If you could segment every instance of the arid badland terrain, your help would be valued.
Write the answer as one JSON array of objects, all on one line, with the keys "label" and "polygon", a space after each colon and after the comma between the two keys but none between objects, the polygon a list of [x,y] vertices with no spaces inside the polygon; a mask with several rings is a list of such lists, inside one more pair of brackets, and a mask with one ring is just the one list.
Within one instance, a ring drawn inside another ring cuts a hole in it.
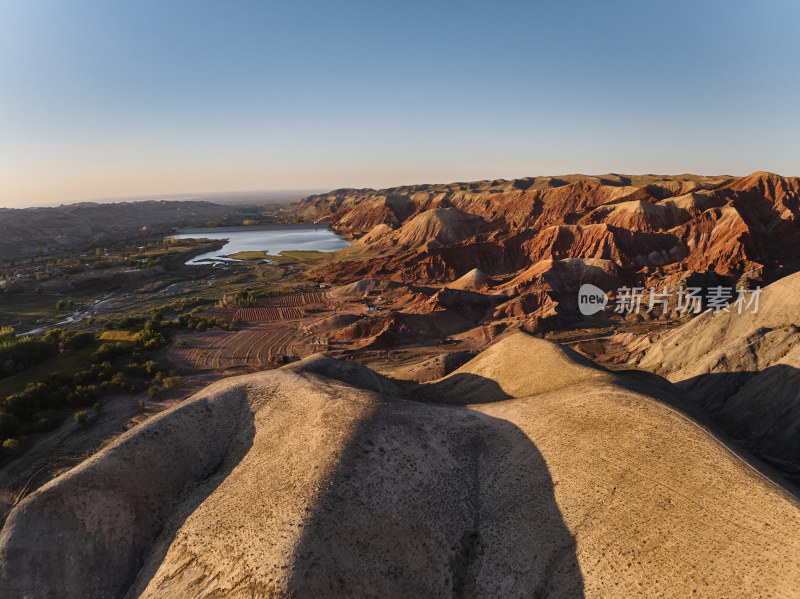
[{"label": "arid badland terrain", "polygon": [[[800,586],[800,375],[800,272],[800,180],[761,172],[746,177],[658,176],[549,177],[366,190],[345,189],[302,199],[289,212],[309,222],[323,222],[352,239],[352,247],[329,255],[296,254],[270,263],[244,255],[231,275],[211,274],[213,285],[281,285],[284,290],[240,304],[200,304],[191,317],[209,319],[211,330],[167,328],[159,355],[200,391],[173,396],[169,407],[95,446],[87,459],[18,495],[0,532],[0,597],[635,597],[795,597]],[[659,289],[669,299],[649,310],[615,312],[619,288]],[[758,310],[709,309],[711,295],[718,287],[760,293]],[[588,317],[578,311],[578,289],[587,282],[610,294],[606,309]],[[698,313],[682,311],[675,298],[687,287],[699,289],[703,303]],[[135,302],[151,297],[137,289]]]}]

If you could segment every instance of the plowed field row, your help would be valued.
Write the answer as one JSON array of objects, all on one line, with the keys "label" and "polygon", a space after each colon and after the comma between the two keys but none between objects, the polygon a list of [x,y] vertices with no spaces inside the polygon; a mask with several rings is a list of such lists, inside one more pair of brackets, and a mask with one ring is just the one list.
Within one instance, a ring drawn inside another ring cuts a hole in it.
[{"label": "plowed field row", "polygon": [[264,322],[295,319],[302,317],[302,311],[297,307],[275,308],[277,307],[251,307],[247,308],[225,307],[218,307],[209,309],[203,312],[203,316],[219,318],[228,322],[240,321],[245,322]]},{"label": "plowed field row", "polygon": [[258,305],[281,307],[301,307],[308,304],[314,304],[326,301],[326,292],[310,292],[296,293],[287,295],[262,298],[258,299]]},{"label": "plowed field row", "polygon": [[277,363],[288,351],[297,331],[294,327],[271,324],[267,325],[258,325],[232,333],[223,331],[214,331],[201,335],[194,335],[188,339],[189,346],[183,348],[175,347],[171,350],[172,359],[180,365],[198,369],[226,369],[244,366],[261,367]]},{"label": "plowed field row", "polygon": [[235,307],[217,307],[208,309],[202,312],[202,316],[219,318],[228,322],[240,321],[254,323],[295,319],[303,317],[302,306],[322,303],[326,301],[324,292],[309,292],[307,293],[299,293],[283,296],[278,296],[258,299],[256,306],[243,308]]}]

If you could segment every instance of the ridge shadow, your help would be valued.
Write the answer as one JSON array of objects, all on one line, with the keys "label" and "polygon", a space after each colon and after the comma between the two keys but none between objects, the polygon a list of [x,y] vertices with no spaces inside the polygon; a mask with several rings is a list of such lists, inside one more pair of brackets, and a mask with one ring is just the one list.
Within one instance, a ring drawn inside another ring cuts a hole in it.
[{"label": "ridge shadow", "polygon": [[[554,484],[544,458],[528,437],[512,423],[461,407],[390,398],[379,403],[371,416],[357,424],[337,467],[304,527],[296,552],[287,594],[296,597],[463,597],[544,596],[583,597],[583,580],[576,554],[576,542],[564,522],[554,496]],[[497,386],[495,382],[483,378],[482,384]]]},{"label": "ridge shadow", "polygon": [[[707,373],[676,382],[675,386],[685,394],[700,411],[718,427],[757,457],[776,469],[794,485],[800,485],[800,388],[800,369],[787,364],[776,364],[759,371],[743,371]],[[736,400],[739,393],[757,396],[758,400],[744,404]],[[796,488],[792,493],[800,498],[800,492]],[[765,387],[769,389],[768,395],[764,391]]]}]

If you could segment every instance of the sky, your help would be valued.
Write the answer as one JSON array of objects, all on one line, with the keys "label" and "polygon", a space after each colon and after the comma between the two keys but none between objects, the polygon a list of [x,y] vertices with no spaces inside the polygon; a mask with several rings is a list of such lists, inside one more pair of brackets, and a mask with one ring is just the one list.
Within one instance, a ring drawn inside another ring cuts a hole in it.
[{"label": "sky", "polygon": [[800,35],[800,4],[794,0],[551,1],[448,2],[432,0],[311,2],[143,0],[0,0],[0,206],[44,205],[114,197],[236,190],[332,189],[579,173],[746,174],[762,169],[788,176],[800,176]]}]

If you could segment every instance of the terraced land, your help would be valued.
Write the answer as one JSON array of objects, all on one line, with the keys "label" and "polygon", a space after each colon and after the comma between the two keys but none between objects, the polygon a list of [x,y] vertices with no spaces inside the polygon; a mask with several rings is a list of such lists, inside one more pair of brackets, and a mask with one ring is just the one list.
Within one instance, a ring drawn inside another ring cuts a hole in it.
[{"label": "terraced land", "polygon": [[245,308],[229,307],[218,307],[207,310],[202,313],[203,316],[214,317],[219,318],[227,322],[244,322],[253,323],[274,321],[300,318],[303,314],[299,307],[278,308],[270,307],[249,307]]},{"label": "terraced land", "polygon": [[312,292],[304,292],[280,296],[276,296],[259,300],[259,303],[263,302],[267,305],[279,307],[295,307],[326,302],[326,293],[321,291],[314,291]]},{"label": "terraced land", "polygon": [[318,306],[326,304],[326,294],[322,292],[305,292],[259,299],[254,307],[215,307],[202,312],[203,316],[219,318],[228,322],[239,322],[254,323],[296,319],[301,318],[304,314],[303,308],[309,306]]},{"label": "terraced land", "polygon": [[297,325],[291,324],[262,323],[253,325],[238,331],[209,331],[202,334],[195,334],[185,337],[186,345],[182,347],[175,346],[170,351],[170,359],[179,367],[203,370],[213,370],[224,371],[244,368],[258,370],[281,363],[284,355],[290,355],[290,347],[297,334]]}]

